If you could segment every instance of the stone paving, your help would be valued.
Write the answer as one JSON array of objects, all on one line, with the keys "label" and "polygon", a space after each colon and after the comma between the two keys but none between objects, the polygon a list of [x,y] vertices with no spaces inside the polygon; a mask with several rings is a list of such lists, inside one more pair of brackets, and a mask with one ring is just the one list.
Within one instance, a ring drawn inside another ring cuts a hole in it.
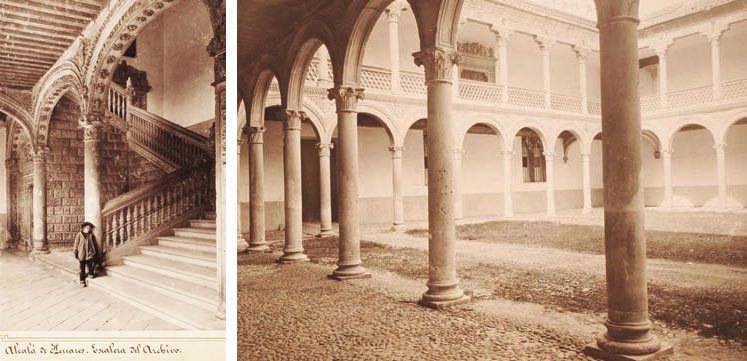
[{"label": "stone paving", "polygon": [[103,291],[88,287],[80,287],[76,279],[55,269],[44,267],[40,263],[30,261],[27,257],[0,251],[0,330],[7,331],[124,331],[147,330],[179,330],[180,328],[153,316],[111,296]]}]

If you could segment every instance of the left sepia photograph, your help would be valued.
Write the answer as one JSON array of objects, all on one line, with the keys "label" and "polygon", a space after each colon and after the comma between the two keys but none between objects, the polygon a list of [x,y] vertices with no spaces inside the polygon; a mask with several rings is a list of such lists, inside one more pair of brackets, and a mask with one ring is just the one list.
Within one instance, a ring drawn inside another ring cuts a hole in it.
[{"label": "left sepia photograph", "polygon": [[192,360],[225,358],[225,189],[226,0],[0,0],[0,360],[109,359],[115,354],[129,360]]}]

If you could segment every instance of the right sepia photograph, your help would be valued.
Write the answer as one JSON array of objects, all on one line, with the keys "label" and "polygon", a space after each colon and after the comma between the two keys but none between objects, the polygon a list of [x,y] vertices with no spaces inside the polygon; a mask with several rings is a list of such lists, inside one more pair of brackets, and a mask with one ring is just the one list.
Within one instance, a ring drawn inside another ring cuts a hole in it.
[{"label": "right sepia photograph", "polygon": [[744,360],[747,344],[747,44],[747,0],[237,0],[237,80],[238,129],[238,179],[237,351],[239,360]]}]

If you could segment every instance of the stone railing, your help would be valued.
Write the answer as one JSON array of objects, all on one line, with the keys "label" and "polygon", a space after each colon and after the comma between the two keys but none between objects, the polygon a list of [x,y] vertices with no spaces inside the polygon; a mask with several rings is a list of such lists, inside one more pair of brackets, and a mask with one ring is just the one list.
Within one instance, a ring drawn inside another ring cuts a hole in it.
[{"label": "stone railing", "polygon": [[210,168],[209,161],[190,167],[186,167],[167,175],[159,181],[136,189],[119,196],[107,202],[102,211],[103,225],[103,236],[108,245],[108,249],[114,249],[146,240],[198,214],[209,204],[211,195]]},{"label": "stone railing", "polygon": [[[667,97],[668,104],[664,108],[658,95],[641,96],[641,113],[646,113],[683,108],[706,104],[717,101],[747,97],[747,79],[722,82],[720,99],[714,98],[712,85],[678,91],[669,93]],[[461,79],[459,79],[459,100],[476,103],[491,104],[501,104],[503,87],[499,84]],[[539,110],[546,109],[544,92],[540,90],[535,90],[516,87],[508,87],[508,103],[503,105],[524,109],[535,108]],[[364,66],[361,75],[362,87],[371,92],[392,92],[392,72],[388,69],[369,66]],[[401,71],[400,76],[401,92],[405,95],[420,97],[427,93],[423,72]],[[551,110],[569,113],[583,113],[583,97],[575,95],[568,95],[553,93],[551,97]],[[597,115],[601,114],[601,101],[597,98],[587,98],[587,114]],[[317,62],[316,57],[312,62],[307,72],[307,80],[316,80],[317,68]]]},{"label": "stone railing", "polygon": [[127,99],[126,90],[117,85],[118,84],[111,83],[108,94],[108,110],[113,114],[117,116],[122,119],[127,119]]}]

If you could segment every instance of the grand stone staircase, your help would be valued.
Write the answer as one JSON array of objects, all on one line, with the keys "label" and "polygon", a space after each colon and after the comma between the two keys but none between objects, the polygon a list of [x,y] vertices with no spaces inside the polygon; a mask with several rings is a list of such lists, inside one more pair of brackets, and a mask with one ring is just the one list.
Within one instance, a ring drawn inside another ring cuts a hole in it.
[{"label": "grand stone staircase", "polygon": [[[102,207],[102,240],[108,248],[106,274],[89,281],[89,285],[103,290],[143,310],[183,328],[213,330],[225,329],[225,322],[217,315],[219,294],[217,267],[216,226],[215,213],[209,211],[215,207],[213,166],[214,154],[207,138],[147,111],[133,106],[131,91],[112,84],[110,91],[108,108],[112,125],[127,135],[127,143],[130,148],[163,170],[167,175],[156,181],[136,188],[107,201]],[[78,263],[68,252],[38,256],[40,260],[77,275]]]}]

